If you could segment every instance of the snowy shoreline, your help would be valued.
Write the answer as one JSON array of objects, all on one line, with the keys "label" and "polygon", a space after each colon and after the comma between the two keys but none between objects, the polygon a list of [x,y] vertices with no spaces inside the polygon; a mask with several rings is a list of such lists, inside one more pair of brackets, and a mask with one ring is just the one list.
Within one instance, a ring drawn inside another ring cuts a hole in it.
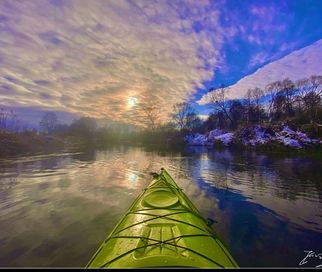
[{"label": "snowy shoreline", "polygon": [[253,147],[262,146],[282,146],[294,149],[302,149],[322,146],[322,140],[310,138],[306,134],[298,130],[297,131],[293,130],[287,125],[273,128],[257,125],[243,128],[235,132],[230,132],[219,129],[215,129],[205,134],[198,134],[200,133],[186,135],[184,139],[186,144],[190,146],[205,146],[209,147],[222,146],[228,146],[226,147],[235,146]]}]

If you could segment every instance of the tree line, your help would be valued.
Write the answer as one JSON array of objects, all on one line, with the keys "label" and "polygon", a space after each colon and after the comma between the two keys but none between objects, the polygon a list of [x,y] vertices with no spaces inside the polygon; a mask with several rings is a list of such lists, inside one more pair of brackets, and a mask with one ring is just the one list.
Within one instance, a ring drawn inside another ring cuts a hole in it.
[{"label": "tree line", "polygon": [[[283,123],[287,123],[300,128],[311,128],[311,133],[315,133],[317,127],[322,128],[322,75],[313,75],[308,78],[293,81],[288,78],[270,83],[264,88],[255,87],[246,91],[243,99],[230,100],[227,96],[230,87],[221,86],[218,88],[211,88],[208,93],[210,112],[208,118],[204,121],[199,118],[197,113],[188,102],[183,102],[175,104],[168,122],[164,125],[159,122],[159,113],[160,109],[156,106],[144,107],[143,116],[144,124],[149,131],[166,130],[178,130],[179,135],[194,132],[198,132],[203,133],[216,128],[229,130],[233,130],[250,125],[260,124],[271,125]],[[148,113],[144,119],[144,112]]]},{"label": "tree line", "polygon": [[[62,139],[72,138],[72,142],[95,143],[102,145],[120,142],[134,142],[159,143],[172,142],[179,143],[185,134],[196,132],[204,133],[216,128],[228,130],[235,130],[245,126],[259,124],[272,125],[284,122],[290,123],[300,128],[308,128],[313,136],[319,136],[319,130],[322,126],[322,75],[315,75],[299,80],[294,82],[288,78],[270,83],[264,88],[255,88],[247,90],[243,99],[229,100],[226,95],[230,87],[221,86],[215,89],[211,88],[208,95],[211,111],[206,120],[201,120],[197,112],[188,101],[174,104],[168,122],[161,122],[162,108],[153,100],[136,104],[129,116],[129,122],[135,121],[136,124],[140,125],[141,129],[134,129],[130,126],[122,125],[99,126],[94,118],[84,117],[76,119],[69,125],[61,124],[54,112],[45,112],[39,123],[39,133],[35,130],[29,133],[58,137]],[[22,129],[16,114],[11,110],[0,109],[0,131],[28,131],[27,127]]]},{"label": "tree line", "polygon": [[[209,105],[212,109],[206,121],[199,124],[198,129],[200,132],[207,131],[217,128],[230,130],[234,130],[248,125],[261,124],[275,124],[283,122],[289,123],[298,127],[311,125],[312,127],[317,126],[321,126],[322,120],[322,76],[314,75],[294,82],[288,78],[270,83],[263,89],[257,87],[252,89],[248,89],[243,99],[233,100],[228,100],[227,95],[228,87],[222,86],[216,89],[212,88],[208,94],[209,100]],[[182,126],[182,122],[177,118],[173,119],[179,129],[185,128],[189,130],[187,125]],[[175,112],[175,116],[181,116],[187,111],[183,108],[178,108]]]}]

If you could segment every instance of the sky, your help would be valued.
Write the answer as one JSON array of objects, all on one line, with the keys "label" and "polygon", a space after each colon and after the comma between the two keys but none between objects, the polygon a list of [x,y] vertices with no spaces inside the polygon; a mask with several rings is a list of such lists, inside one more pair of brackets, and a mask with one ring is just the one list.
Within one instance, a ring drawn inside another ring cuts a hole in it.
[{"label": "sky", "polygon": [[210,1],[140,0],[0,0],[0,107],[13,108],[23,122],[37,124],[45,111],[54,111],[62,122],[69,122],[76,117],[83,116],[129,123],[134,122],[131,117],[138,103],[154,103],[162,109],[162,120],[166,121],[175,103],[189,100],[201,116],[210,112],[207,102],[207,91],[222,84],[230,87],[228,94],[230,98],[242,98],[249,87],[263,87],[269,82],[289,77],[294,80],[314,74],[322,74],[321,58],[322,46],[322,0],[292,0],[260,1],[214,0]]}]

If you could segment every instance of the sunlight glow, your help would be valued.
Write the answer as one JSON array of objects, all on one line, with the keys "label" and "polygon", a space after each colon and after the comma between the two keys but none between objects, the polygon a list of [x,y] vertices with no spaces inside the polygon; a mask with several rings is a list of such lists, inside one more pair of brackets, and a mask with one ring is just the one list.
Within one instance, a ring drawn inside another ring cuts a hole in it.
[{"label": "sunlight glow", "polygon": [[127,101],[129,107],[134,107],[137,103],[137,98],[133,97],[129,97]]}]

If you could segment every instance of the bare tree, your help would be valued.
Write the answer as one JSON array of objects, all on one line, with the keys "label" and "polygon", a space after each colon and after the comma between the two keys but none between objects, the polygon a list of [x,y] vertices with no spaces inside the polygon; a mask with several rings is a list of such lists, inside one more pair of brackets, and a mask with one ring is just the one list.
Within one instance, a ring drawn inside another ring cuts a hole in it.
[{"label": "bare tree", "polygon": [[39,124],[41,131],[42,131],[47,134],[51,134],[54,130],[58,124],[58,120],[56,114],[53,112],[45,112]]},{"label": "bare tree", "polygon": [[245,95],[246,104],[249,108],[252,104],[253,100],[253,94],[252,89],[248,89]]},{"label": "bare tree", "polygon": [[299,109],[301,112],[306,111],[309,113],[311,120],[316,118],[318,108],[321,102],[322,87],[322,76],[321,76],[314,75],[309,78],[298,80],[296,83],[296,100],[298,104]]},{"label": "bare tree", "polygon": [[303,79],[297,80],[295,83],[295,87],[297,91],[295,97],[294,102],[298,103],[297,104],[297,107],[300,112],[303,112],[305,107],[304,100],[304,98],[310,90],[310,86],[309,79],[305,78]]},{"label": "bare tree", "polygon": [[7,110],[3,108],[1,108],[0,111],[0,129],[18,131],[19,129],[20,124],[18,123],[20,122],[17,117],[16,113],[11,109],[12,110]]},{"label": "bare tree", "polygon": [[152,100],[146,100],[146,101],[138,103],[133,107],[132,114],[131,118],[132,118],[134,122],[139,123],[147,128],[154,130],[157,128],[160,123],[161,116],[161,112],[160,105],[154,101]]},{"label": "bare tree", "polygon": [[8,123],[9,111],[6,110],[2,108],[0,110],[0,128],[4,130],[8,129],[7,128]]},{"label": "bare tree", "polygon": [[295,86],[293,82],[288,77],[281,82],[281,91],[282,93],[285,97],[285,113],[288,115],[292,115],[293,111],[293,102],[295,91]]},{"label": "bare tree", "polygon": [[252,89],[248,89],[245,96],[246,104],[246,123],[248,124],[250,120],[250,116],[252,111],[253,105],[253,100]]},{"label": "bare tree", "polygon": [[228,112],[230,105],[226,97],[225,93],[229,88],[223,85],[219,88],[217,89],[211,88],[213,89],[210,89],[209,97],[210,105],[211,103],[215,111],[221,110],[230,121],[232,124],[233,122],[233,121]]},{"label": "bare tree", "polygon": [[[261,121],[261,108],[260,101],[261,99],[264,95],[264,91],[261,89],[257,87],[253,89],[248,89],[247,94],[246,92],[247,110],[248,114],[247,115],[247,121],[249,121],[249,115],[252,113],[250,112],[254,112],[252,108],[255,108],[257,119],[257,121]],[[254,103],[254,107],[253,105]]]},{"label": "bare tree", "polygon": [[280,86],[282,85],[281,81],[276,81],[267,85],[264,91],[265,94],[269,96],[268,111],[268,113],[271,120],[272,116],[272,115],[275,102],[277,98],[278,94],[281,90],[282,87]]},{"label": "bare tree", "polygon": [[179,127],[180,131],[185,130],[183,129],[188,129],[193,120],[197,117],[195,112],[191,106],[186,102],[181,102],[183,103],[178,103],[173,106],[173,112],[172,117],[176,125]]},{"label": "bare tree", "polygon": [[304,95],[302,97],[302,101],[304,105],[305,109],[308,113],[312,122],[317,119],[318,113],[318,109],[321,102],[321,96],[322,92],[321,88],[322,84],[322,76],[313,75],[305,81],[306,85],[305,87],[304,87],[306,91]]},{"label": "bare tree", "polygon": [[254,101],[257,108],[258,110],[260,107],[260,101],[261,99],[264,95],[264,91],[261,89],[257,87],[256,88],[252,90],[252,97]]},{"label": "bare tree", "polygon": [[309,79],[309,80],[311,84],[311,91],[315,92],[318,96],[321,96],[322,94],[322,75],[312,75]]}]

